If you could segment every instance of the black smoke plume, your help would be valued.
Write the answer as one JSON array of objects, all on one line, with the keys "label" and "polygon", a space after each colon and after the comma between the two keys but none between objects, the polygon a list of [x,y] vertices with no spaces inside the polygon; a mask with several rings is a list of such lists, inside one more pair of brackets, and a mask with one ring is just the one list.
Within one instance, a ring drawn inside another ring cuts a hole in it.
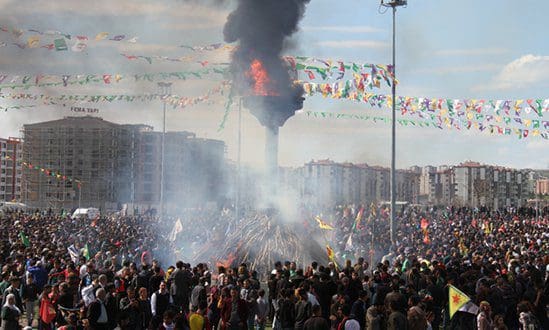
[{"label": "black smoke plume", "polygon": [[[239,42],[239,46],[235,51],[232,58],[232,66],[233,80],[240,95],[245,96],[255,95],[252,87],[254,82],[249,73],[251,65],[254,60],[259,60],[267,72],[269,77],[268,89],[277,96],[278,102],[289,103],[286,108],[292,108],[292,112],[296,110],[295,102],[296,98],[302,101],[303,90],[301,86],[294,85],[293,80],[288,72],[289,68],[287,63],[281,59],[281,55],[284,50],[285,40],[296,32],[300,21],[304,14],[306,5],[311,0],[238,0],[236,9],[230,14],[224,28],[224,38],[227,43]],[[284,109],[282,105],[279,109]]]}]

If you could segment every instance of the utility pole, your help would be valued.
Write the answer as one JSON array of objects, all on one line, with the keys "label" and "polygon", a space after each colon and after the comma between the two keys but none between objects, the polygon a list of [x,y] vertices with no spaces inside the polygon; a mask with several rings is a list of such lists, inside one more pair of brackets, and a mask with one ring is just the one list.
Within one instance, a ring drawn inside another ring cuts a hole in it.
[{"label": "utility pole", "polygon": [[391,139],[391,160],[390,183],[390,201],[391,205],[390,210],[390,236],[392,248],[396,248],[395,230],[396,214],[396,159],[395,161],[396,153],[396,102],[397,104],[396,95],[396,49],[396,8],[400,6],[407,6],[407,0],[381,0],[381,6],[392,8],[392,87],[392,116]]},{"label": "utility pole", "polygon": [[159,92],[162,97],[163,109],[163,126],[161,138],[161,149],[160,188],[160,219],[164,218],[164,177],[165,145],[166,123],[166,98],[171,92],[171,87],[172,83],[162,82],[158,82]]}]

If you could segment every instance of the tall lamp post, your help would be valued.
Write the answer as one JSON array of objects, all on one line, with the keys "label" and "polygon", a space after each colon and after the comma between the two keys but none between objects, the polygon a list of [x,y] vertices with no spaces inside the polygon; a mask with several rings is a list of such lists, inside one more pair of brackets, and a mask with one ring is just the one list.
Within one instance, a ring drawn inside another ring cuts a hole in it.
[{"label": "tall lamp post", "polygon": [[391,160],[390,183],[390,201],[391,205],[390,210],[390,234],[391,244],[394,250],[396,241],[395,238],[396,204],[396,163],[395,159],[396,153],[396,77],[396,58],[395,53],[396,45],[395,40],[396,42],[396,8],[400,6],[407,6],[407,0],[381,0],[381,6],[392,8],[392,72],[393,76],[392,81],[392,117],[391,140]]},{"label": "tall lamp post", "polygon": [[163,126],[161,138],[161,149],[160,188],[160,218],[162,219],[164,216],[164,172],[165,150],[165,145],[166,123],[166,106],[165,97],[171,93],[171,87],[172,83],[162,82],[158,82],[159,93],[162,97],[163,109]]}]

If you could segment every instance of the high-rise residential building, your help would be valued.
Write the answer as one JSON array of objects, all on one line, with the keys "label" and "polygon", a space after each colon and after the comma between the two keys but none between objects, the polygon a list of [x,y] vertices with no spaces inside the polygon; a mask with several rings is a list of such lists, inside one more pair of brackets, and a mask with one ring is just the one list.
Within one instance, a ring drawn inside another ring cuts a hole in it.
[{"label": "high-rise residential building", "polygon": [[[122,204],[128,204],[143,209],[158,207],[160,198],[161,139],[162,133],[154,132],[152,126],[142,125],[120,125],[95,117],[67,117],[63,119],[29,125],[24,125],[24,140],[23,161],[47,170],[62,174],[60,178],[49,176],[42,172],[31,169],[23,169],[23,200],[32,207],[72,208],[79,207],[97,207],[107,210],[119,210]],[[196,138],[194,134],[186,132],[168,132],[165,140],[164,193],[165,207],[170,210],[170,204],[182,207],[203,201],[202,197],[214,200],[223,194],[218,186],[223,180],[222,170],[225,154],[225,144],[220,141]]]},{"label": "high-rise residential building", "polygon": [[18,138],[9,137],[8,139],[0,138],[0,201],[15,202],[21,202],[21,183],[22,169],[21,165],[22,153],[22,141]]},{"label": "high-rise residential building", "polygon": [[455,204],[460,205],[465,205],[473,207],[485,206],[493,209],[497,209],[507,207],[519,207],[525,205],[527,200],[533,192],[529,180],[529,171],[513,169],[495,166],[485,165],[475,162],[464,162],[452,168],[455,182]]},{"label": "high-rise residential building", "polygon": [[[335,203],[353,203],[357,204],[386,201],[390,200],[390,170],[386,168],[364,164],[338,163],[328,159],[309,162],[297,170],[303,178],[302,185],[299,189],[304,200],[319,206],[329,206]],[[418,170],[397,170],[396,184],[397,200],[406,202],[417,203],[419,196],[419,189],[420,175]]]},{"label": "high-rise residential building", "polygon": [[[23,168],[23,200],[32,207],[46,207],[71,209],[78,206],[87,207],[99,207],[103,209],[116,209],[118,204],[130,201],[132,196],[132,182],[135,177],[134,162],[137,157],[135,139],[144,130],[152,130],[152,127],[143,125],[120,125],[106,121],[96,117],[86,116],[84,117],[68,117],[58,120],[26,125],[23,127],[24,137],[23,160],[35,168]],[[54,172],[61,174],[61,178],[47,175]]]}]

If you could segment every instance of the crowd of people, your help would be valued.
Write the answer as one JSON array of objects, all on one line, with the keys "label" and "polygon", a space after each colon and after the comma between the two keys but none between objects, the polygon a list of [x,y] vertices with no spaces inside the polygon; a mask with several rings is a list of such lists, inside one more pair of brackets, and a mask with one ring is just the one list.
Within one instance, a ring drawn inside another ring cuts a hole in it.
[{"label": "crowd of people", "polygon": [[[2,299],[1,329],[20,329],[22,325],[50,329],[217,329],[224,330],[273,328],[302,330],[413,329],[548,329],[549,281],[549,218],[547,213],[537,218],[528,212],[495,212],[462,208],[408,208],[398,213],[395,244],[391,244],[387,214],[383,209],[368,207],[338,207],[322,216],[335,230],[316,228],[314,219],[307,225],[310,232],[327,231],[326,237],[337,252],[323,265],[314,261],[307,264],[282,259],[266,272],[260,273],[235,258],[231,265],[220,265],[209,259],[191,266],[180,253],[179,241],[193,242],[184,245],[186,250],[203,248],[211,239],[219,240],[229,230],[238,230],[236,221],[230,227],[220,222],[231,217],[226,210],[193,211],[192,218],[199,222],[192,229],[187,222],[173,240],[168,239],[173,228],[151,215],[125,216],[103,216],[97,219],[75,218],[50,212],[10,212],[0,215],[0,262],[1,270],[0,295]],[[456,287],[471,298],[471,303],[450,318],[448,286]]]}]

